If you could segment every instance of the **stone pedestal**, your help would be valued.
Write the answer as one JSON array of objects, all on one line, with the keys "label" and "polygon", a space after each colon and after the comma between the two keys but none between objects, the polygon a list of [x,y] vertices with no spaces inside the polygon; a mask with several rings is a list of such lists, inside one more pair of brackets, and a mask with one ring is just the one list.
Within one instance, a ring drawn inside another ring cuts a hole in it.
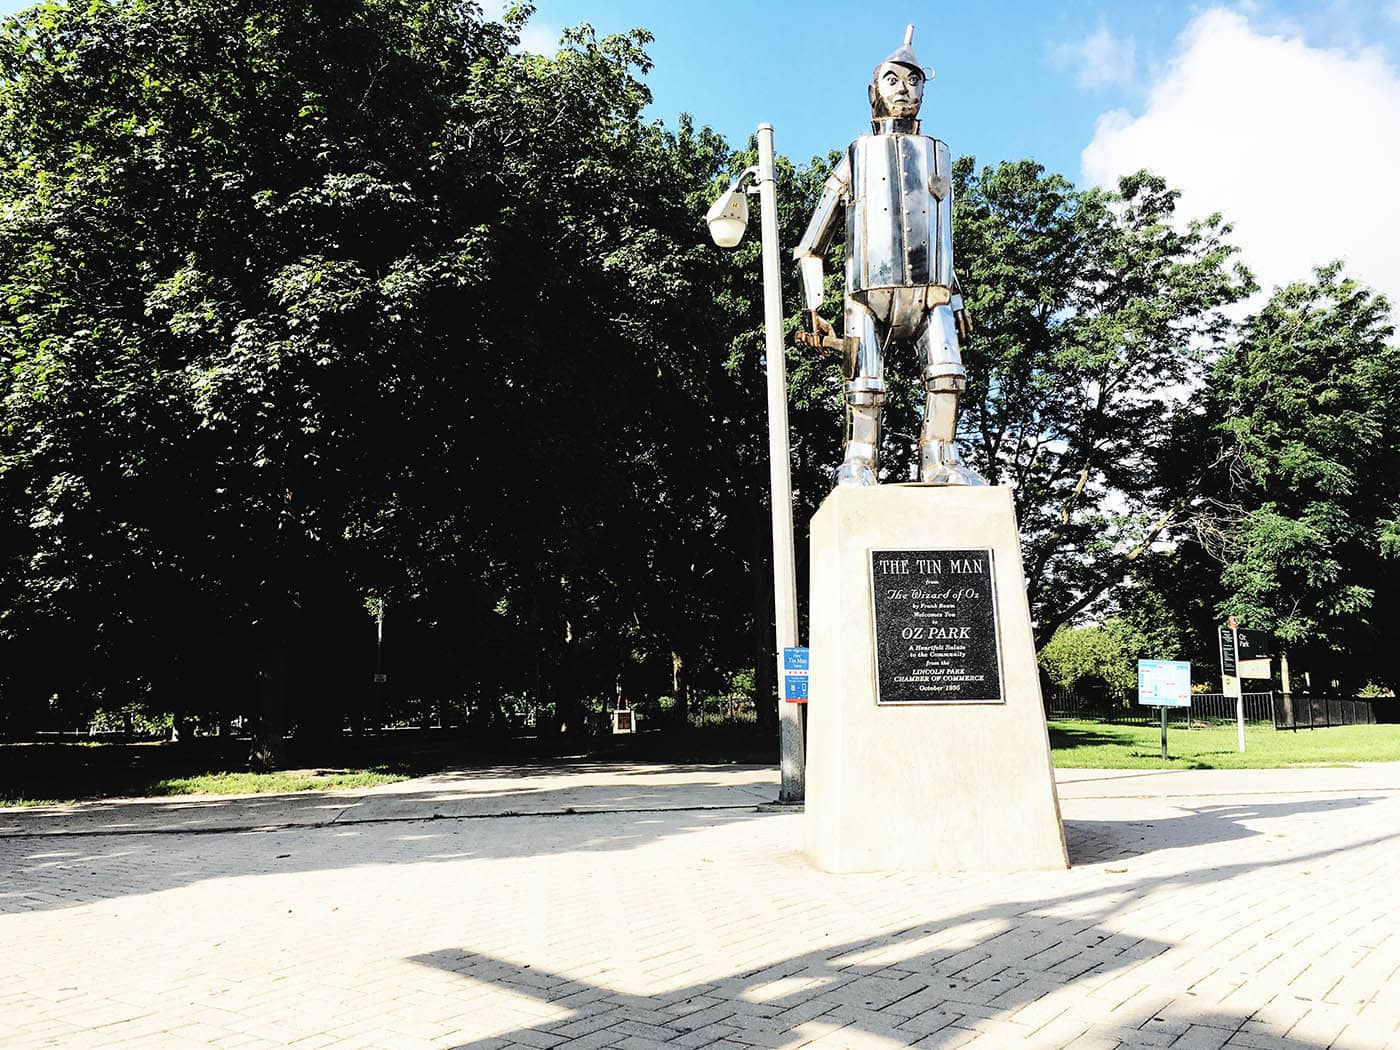
[{"label": "stone pedestal", "polygon": [[[1011,491],[1005,487],[886,486],[836,489],[811,521],[811,662],[805,821],[807,853],[827,871],[938,870],[1004,871],[1068,867],[1043,710]],[[874,644],[878,592],[881,645]]]}]

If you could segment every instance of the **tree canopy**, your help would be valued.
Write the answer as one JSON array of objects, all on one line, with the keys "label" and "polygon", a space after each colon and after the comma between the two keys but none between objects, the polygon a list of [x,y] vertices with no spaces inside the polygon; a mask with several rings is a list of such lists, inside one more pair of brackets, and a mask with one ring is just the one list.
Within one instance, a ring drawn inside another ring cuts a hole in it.
[{"label": "tree canopy", "polygon": [[1016,489],[1030,601],[1041,645],[1123,580],[1132,562],[1152,552],[1154,542],[1189,513],[1203,485],[1194,393],[1231,332],[1225,310],[1254,287],[1228,239],[1229,228],[1219,215],[1186,221],[1176,214],[1177,193],[1147,173],[1123,179],[1117,194],[1079,190],[1029,161],[975,171],[967,161],[960,165],[955,230],[967,297],[980,331],[966,353],[970,382],[963,423],[971,457],[993,484],[1010,484]]},{"label": "tree canopy", "polygon": [[[528,5],[495,22],[458,0],[46,1],[7,21],[0,33],[0,649],[0,730],[128,703],[210,719],[257,713],[259,761],[274,764],[286,728],[314,737],[368,716],[375,611],[383,614],[392,695],[434,699],[488,727],[525,700],[558,729],[585,730],[614,695],[687,697],[752,680],[762,721],[775,717],[757,237],[728,253],[710,246],[701,219],[710,198],[754,156],[684,118],[673,129],[645,119],[646,31],[600,38],[583,24],[549,57],[516,49]],[[1253,290],[1221,217],[1183,218],[1172,188],[1143,172],[1111,192],[1081,190],[1029,160],[982,167],[965,158],[956,165],[956,252],[978,335],[969,345],[961,433],[971,461],[994,482],[1015,486],[1038,641],[1089,618],[1115,614],[1141,637],[1181,639],[1184,622],[1235,609],[1321,660],[1336,648],[1377,653],[1395,637],[1397,431],[1389,413],[1398,362],[1383,302],[1333,269],[1283,291],[1238,328],[1228,312]],[[835,362],[788,348],[798,529],[829,491],[840,440],[840,382]],[[831,163],[778,161],[780,241],[795,243]],[[885,432],[890,463],[917,430],[916,363],[895,355]],[[787,280],[788,333],[804,323],[796,280]]]},{"label": "tree canopy", "polygon": [[8,688],[85,705],[131,689],[246,704],[248,681],[209,669],[256,666],[273,735],[289,681],[305,727],[364,691],[341,654],[347,638],[363,636],[365,597],[382,598],[417,642],[398,653],[402,668],[453,694],[533,691],[564,702],[617,680],[619,667],[658,650],[725,670],[744,660],[748,563],[727,555],[750,547],[750,487],[732,484],[755,465],[720,434],[751,412],[752,391],[722,357],[695,352],[737,331],[720,290],[733,264],[698,238],[701,200],[731,152],[712,132],[643,124],[645,33],[599,39],[582,26],[552,59],[511,51],[525,10],[497,25],[464,4],[386,0],[258,5],[195,0],[174,4],[38,5],[8,24],[3,43],[0,351],[7,371],[0,480],[6,504],[5,636],[52,655],[82,637],[70,660],[30,660],[34,679]]},{"label": "tree canopy", "polygon": [[1243,335],[1216,366],[1213,388],[1232,470],[1220,474],[1219,499],[1232,509],[1218,533],[1219,555],[1224,562],[1222,610],[1259,629],[1268,630],[1327,681],[1338,680],[1354,691],[1372,677],[1396,689],[1400,676],[1388,656],[1400,632],[1400,426],[1394,407],[1400,399],[1400,355],[1385,300],[1342,273],[1339,263],[1319,269],[1314,278],[1280,288],[1245,327]]}]

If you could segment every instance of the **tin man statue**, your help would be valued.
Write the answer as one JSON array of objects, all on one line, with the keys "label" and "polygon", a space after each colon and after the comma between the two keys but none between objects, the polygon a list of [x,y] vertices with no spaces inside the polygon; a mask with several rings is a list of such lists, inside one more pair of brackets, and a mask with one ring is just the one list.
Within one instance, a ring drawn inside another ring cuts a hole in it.
[{"label": "tin man statue", "polygon": [[[952,259],[952,209],[950,153],[947,143],[922,135],[918,118],[927,76],[912,51],[913,25],[908,26],[903,44],[876,68],[868,89],[873,133],[856,138],[828,178],[807,229],[793,254],[800,266],[807,305],[812,313],[814,331],[798,335],[802,344],[839,350],[844,361],[846,425],[843,459],[836,478],[839,486],[877,485],[881,411],[885,398],[884,355],[893,342],[913,342],[920,354],[926,398],[919,444],[919,480],[930,484],[985,485],[985,480],[962,463],[955,442],[957,401],[966,384],[958,339],[971,333]],[[823,258],[834,235],[838,205],[844,205],[846,222],[844,339],[817,312],[823,301]]]}]

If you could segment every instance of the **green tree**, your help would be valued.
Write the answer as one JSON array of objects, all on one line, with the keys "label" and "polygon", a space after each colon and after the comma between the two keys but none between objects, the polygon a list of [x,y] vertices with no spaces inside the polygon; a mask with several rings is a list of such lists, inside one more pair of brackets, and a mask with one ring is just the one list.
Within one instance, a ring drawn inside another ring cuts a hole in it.
[{"label": "green tree", "polygon": [[[1177,530],[1172,541],[1152,557],[1137,561],[1122,585],[1111,591],[1103,608],[1132,626],[1144,640],[1141,658],[1187,660],[1201,676],[1212,677],[1219,668],[1217,605],[1221,598],[1221,565],[1202,545],[1194,530]],[[1192,524],[1209,533],[1208,513],[1216,504],[1207,496],[1193,516]]]},{"label": "green tree", "polygon": [[1224,310],[1253,288],[1249,274],[1235,262],[1228,227],[1218,215],[1184,222],[1176,210],[1177,193],[1146,172],[1122,179],[1118,193],[1079,190],[1029,160],[975,171],[970,159],[956,165],[955,246],[978,334],[964,352],[970,380],[959,425],[971,459],[992,483],[1015,486],[1029,595],[1039,645],[1116,588],[1136,562],[1162,552],[1161,541],[1189,522],[1202,506],[1204,477],[1211,457],[1205,418],[1194,394],[1231,331]]},{"label": "green tree", "polygon": [[1400,358],[1386,301],[1332,265],[1317,270],[1314,280],[1281,287],[1246,325],[1241,340],[1217,363],[1213,383],[1230,461],[1217,495],[1223,512],[1212,549],[1225,563],[1219,615],[1235,614],[1249,628],[1272,630],[1300,666],[1310,667],[1324,685],[1334,679],[1355,691],[1371,676],[1394,688],[1400,681],[1392,656],[1400,631],[1400,426],[1393,408],[1400,398]]},{"label": "green tree", "polygon": [[1114,702],[1123,705],[1131,703],[1137,686],[1137,660],[1171,658],[1177,655],[1174,649],[1164,650],[1160,641],[1145,633],[1126,619],[1114,616],[1102,624],[1060,628],[1039,653],[1040,665],[1055,684],[1067,689],[1086,686],[1092,688],[1101,685]]},{"label": "green tree", "polygon": [[759,388],[710,350],[738,337],[724,289],[741,287],[734,261],[703,243],[704,197],[732,157],[719,137],[685,123],[673,133],[642,122],[645,33],[597,39],[587,26],[570,32],[554,57],[512,54],[526,6],[499,25],[450,0],[113,2],[38,5],[7,24],[0,43],[0,359],[3,363],[1,641],[44,658],[4,664],[5,705],[38,708],[55,695],[75,711],[130,701],[247,711],[255,679],[262,699],[257,761],[276,763],[284,726],[329,731],[366,695],[373,651],[362,603],[369,594],[388,600],[392,689],[486,704],[525,695],[575,729],[628,672],[671,685],[676,667],[718,682],[739,663],[750,632],[754,463],[731,451],[733,422],[753,418]]}]

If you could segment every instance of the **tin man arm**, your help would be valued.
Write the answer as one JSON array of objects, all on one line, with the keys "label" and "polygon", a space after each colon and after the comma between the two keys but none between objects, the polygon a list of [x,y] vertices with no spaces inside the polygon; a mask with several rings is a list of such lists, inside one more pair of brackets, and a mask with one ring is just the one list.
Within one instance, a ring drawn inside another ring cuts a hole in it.
[{"label": "tin man arm", "polygon": [[835,231],[838,206],[848,197],[850,188],[850,166],[848,157],[844,156],[827,178],[822,193],[804,234],[793,253],[800,266],[807,308],[814,311],[820,308],[824,299],[823,257],[828,249]]}]

